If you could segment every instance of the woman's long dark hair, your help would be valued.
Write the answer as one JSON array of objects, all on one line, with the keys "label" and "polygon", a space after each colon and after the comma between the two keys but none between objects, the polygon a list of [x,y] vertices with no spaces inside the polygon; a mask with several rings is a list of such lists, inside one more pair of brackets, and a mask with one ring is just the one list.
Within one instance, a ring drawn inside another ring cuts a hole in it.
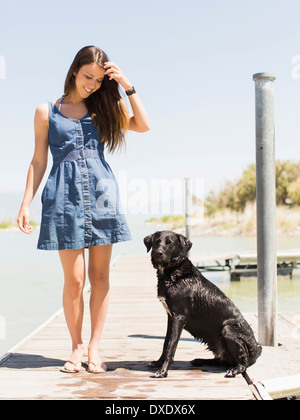
[{"label": "woman's long dark hair", "polygon": [[[107,144],[108,150],[112,152],[121,147],[125,142],[125,136],[128,125],[129,117],[121,97],[118,84],[115,80],[109,80],[109,76],[105,75],[101,87],[95,92],[88,97],[85,101],[87,108],[93,119],[95,126],[101,130],[101,141]],[[86,46],[79,51],[75,57],[66,77],[64,88],[64,94],[67,95],[75,88],[75,78],[74,73],[77,73],[82,66],[87,64],[96,63],[103,69],[105,62],[109,61],[108,57],[105,52],[94,46]]]}]

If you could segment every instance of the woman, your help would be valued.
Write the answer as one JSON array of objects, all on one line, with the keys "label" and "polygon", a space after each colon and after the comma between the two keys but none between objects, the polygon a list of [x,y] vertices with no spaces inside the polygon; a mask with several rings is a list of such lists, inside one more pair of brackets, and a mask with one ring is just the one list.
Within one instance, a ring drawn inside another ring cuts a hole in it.
[{"label": "woman", "polygon": [[[63,96],[54,103],[49,102],[38,106],[35,116],[35,149],[33,158],[29,168],[26,188],[18,219],[19,228],[28,235],[32,231],[29,225],[29,206],[36,193],[45,172],[47,164],[48,144],[53,156],[53,166],[42,194],[42,219],[38,244],[38,249],[51,250],[58,250],[64,273],[65,281],[63,295],[63,303],[66,320],[72,341],[72,355],[62,370],[69,373],[79,372],[83,356],[84,348],[82,337],[83,305],[83,290],[85,282],[85,259],[84,248],[89,248],[88,272],[91,289],[90,305],[91,321],[91,336],[88,348],[88,372],[99,373],[105,371],[105,366],[99,358],[98,347],[107,313],[109,292],[109,269],[113,243],[132,239],[126,221],[119,207],[118,188],[113,174],[103,155],[105,145],[110,152],[117,150],[124,144],[126,131],[145,132],[149,130],[149,121],[145,109],[134,88],[122,71],[115,63],[109,61],[107,55],[101,50],[93,46],[86,46],[78,52],[70,68],[66,78]],[[119,92],[119,84],[125,90],[130,102],[133,115],[129,115]]]}]

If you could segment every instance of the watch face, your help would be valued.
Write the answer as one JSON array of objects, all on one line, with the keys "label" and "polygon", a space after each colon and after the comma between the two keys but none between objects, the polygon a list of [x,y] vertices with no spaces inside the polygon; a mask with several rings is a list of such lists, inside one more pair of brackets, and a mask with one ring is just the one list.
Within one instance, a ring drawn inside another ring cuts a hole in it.
[{"label": "watch face", "polygon": [[133,86],[132,89],[127,91],[126,92],[127,96],[129,96],[135,93],[136,93],[135,89]]}]

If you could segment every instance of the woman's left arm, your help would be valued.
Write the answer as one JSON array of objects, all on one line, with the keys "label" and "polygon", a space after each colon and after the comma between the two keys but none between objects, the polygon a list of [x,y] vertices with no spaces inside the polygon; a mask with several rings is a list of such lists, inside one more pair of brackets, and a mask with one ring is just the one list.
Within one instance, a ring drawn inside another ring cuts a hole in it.
[{"label": "woman's left arm", "polygon": [[[150,130],[150,124],[148,116],[145,108],[142,102],[137,93],[128,96],[132,110],[133,114],[129,120],[129,125],[128,130],[134,131],[142,133],[146,132]],[[105,74],[109,76],[110,80],[114,80],[118,82],[126,91],[130,91],[133,87],[123,72],[115,63],[111,62],[106,62],[105,67],[106,72]]]}]

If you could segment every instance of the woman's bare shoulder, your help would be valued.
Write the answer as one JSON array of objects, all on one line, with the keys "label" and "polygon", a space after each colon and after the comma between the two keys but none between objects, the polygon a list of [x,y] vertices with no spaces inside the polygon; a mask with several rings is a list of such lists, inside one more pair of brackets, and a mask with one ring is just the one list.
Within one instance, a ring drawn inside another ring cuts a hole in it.
[{"label": "woman's bare shoulder", "polygon": [[46,102],[37,106],[36,110],[35,117],[40,120],[48,121],[49,117],[49,106],[47,102]]}]

